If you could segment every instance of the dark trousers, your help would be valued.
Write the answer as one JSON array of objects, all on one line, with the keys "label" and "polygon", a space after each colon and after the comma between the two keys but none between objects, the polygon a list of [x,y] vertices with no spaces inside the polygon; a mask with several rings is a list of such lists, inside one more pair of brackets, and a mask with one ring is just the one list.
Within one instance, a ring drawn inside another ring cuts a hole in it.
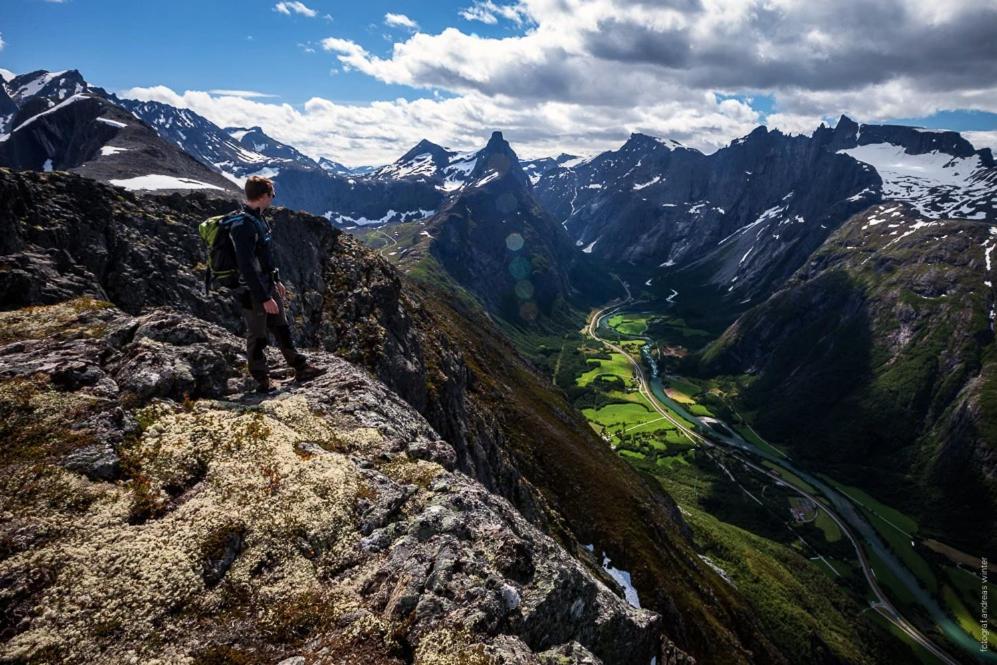
[{"label": "dark trousers", "polygon": [[266,357],[264,352],[269,343],[269,334],[273,335],[276,345],[290,366],[296,369],[305,363],[305,358],[294,347],[289,326],[287,322],[285,306],[279,295],[275,294],[274,299],[281,310],[275,315],[267,314],[260,303],[255,301],[246,289],[240,295],[243,317],[247,327],[247,356],[250,374],[255,378],[263,378],[269,375]]}]

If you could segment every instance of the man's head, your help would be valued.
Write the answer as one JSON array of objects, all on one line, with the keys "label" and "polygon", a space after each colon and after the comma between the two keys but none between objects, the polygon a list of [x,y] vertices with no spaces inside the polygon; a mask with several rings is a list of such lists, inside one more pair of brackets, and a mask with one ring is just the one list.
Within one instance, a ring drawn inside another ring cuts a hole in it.
[{"label": "man's head", "polygon": [[257,208],[263,210],[269,207],[272,203],[276,195],[276,193],[273,183],[270,179],[258,176],[250,176],[245,183],[245,194],[248,205],[253,208]]}]

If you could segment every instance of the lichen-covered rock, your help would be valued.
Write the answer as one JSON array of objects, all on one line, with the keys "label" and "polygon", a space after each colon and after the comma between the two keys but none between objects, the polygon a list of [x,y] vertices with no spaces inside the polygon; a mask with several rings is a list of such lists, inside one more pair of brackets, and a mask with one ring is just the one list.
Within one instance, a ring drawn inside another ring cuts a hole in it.
[{"label": "lichen-covered rock", "polygon": [[[33,315],[45,321],[47,340],[26,335],[0,347],[0,410],[10,421],[35,428],[4,453],[0,494],[0,658],[4,662],[86,663],[91,662],[194,663],[214,662],[437,663],[648,662],[660,652],[660,616],[632,607],[505,500],[454,468],[439,435],[412,407],[367,372],[332,355],[316,353],[311,358],[326,373],[304,385],[287,384],[274,396],[223,394],[241,345],[221,328],[161,309],[136,319],[90,301],[35,309]],[[540,652],[563,654],[575,660],[552,661]]]}]

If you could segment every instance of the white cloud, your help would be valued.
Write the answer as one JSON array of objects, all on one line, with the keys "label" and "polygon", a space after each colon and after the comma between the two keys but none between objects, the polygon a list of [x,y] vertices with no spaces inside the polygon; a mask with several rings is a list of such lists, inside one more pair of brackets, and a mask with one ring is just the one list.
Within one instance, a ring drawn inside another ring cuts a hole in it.
[{"label": "white cloud", "polygon": [[791,134],[810,135],[821,123],[829,119],[827,118],[815,115],[784,113],[774,113],[767,116],[765,120],[765,125],[770,129],[777,129],[786,134]]},{"label": "white cloud", "polygon": [[270,94],[253,91],[225,89],[213,89],[208,91],[211,94],[222,96],[227,96],[247,98],[270,98],[277,97],[277,95]]},{"label": "white cloud", "polygon": [[[945,109],[975,109],[997,112],[997,9],[990,0],[883,0],[875,4],[857,0],[817,3],[794,0],[527,0],[515,2],[470,1],[460,15],[469,20],[508,24],[501,37],[486,37],[450,26],[437,34],[414,33],[394,43],[389,54],[378,56],[352,40],[332,35],[319,43],[346,70],[355,70],[382,82],[426,90],[428,99],[345,104],[314,97],[302,107],[197,91],[178,94],[167,88],[144,88],[132,92],[193,109],[222,126],[260,125],[270,134],[309,153],[353,165],[390,162],[423,137],[459,150],[479,147],[493,129],[502,130],[520,154],[530,157],[561,152],[590,153],[619,146],[633,130],[670,138],[708,152],[751,130],[764,119],[747,103],[728,96],[770,96],[775,105],[765,124],[787,133],[807,133],[844,112],[860,122],[929,115]],[[977,140],[993,140],[983,132]]]},{"label": "white cloud", "polygon": [[4,50],[3,49],[6,45],[6,43],[3,38],[2,33],[0,33],[0,50]]},{"label": "white cloud", "polygon": [[400,27],[412,30],[418,30],[419,26],[414,20],[403,14],[386,13],[384,19],[384,23],[389,26],[396,27]]},{"label": "white cloud", "polygon": [[469,21],[477,21],[491,25],[497,24],[499,19],[503,18],[511,21],[520,26],[528,20],[528,12],[523,2],[510,5],[500,5],[490,0],[475,1],[472,6],[462,9],[459,13],[462,18]]},{"label": "white cloud", "polygon": [[997,154],[997,130],[992,131],[965,131],[961,132],[962,136],[966,138],[976,149],[989,148]]},{"label": "white cloud", "polygon": [[671,101],[703,92],[773,95],[780,122],[801,116],[820,117],[839,110],[870,119],[929,114],[944,108],[969,108],[997,111],[997,6],[990,0],[949,0],[943,10],[927,0],[841,1],[834,3],[814,3],[795,0],[675,0],[658,3],[641,0],[525,0],[511,5],[485,0],[461,11],[464,18],[495,24],[503,17],[526,27],[517,35],[487,38],[451,27],[435,35],[417,33],[395,44],[389,57],[377,57],[359,48],[337,51],[340,62],[383,82],[467,94],[471,92],[536,101],[615,104],[621,107]]},{"label": "white cloud", "polygon": [[759,121],[758,115],[742,102],[727,100],[719,103],[712,95],[701,95],[693,104],[688,101],[622,109],[618,107],[542,102],[524,104],[512,99],[499,100],[476,93],[444,99],[376,101],[365,105],[343,104],[320,98],[309,99],[302,108],[240,97],[224,97],[197,90],[178,93],[164,86],[124,90],[121,96],[145,100],[155,100],[183,108],[189,108],[221,126],[261,126],[266,133],[315,157],[324,156],[352,166],[392,162],[423,137],[456,150],[480,149],[493,130],[501,130],[521,156],[531,158],[562,152],[589,153],[619,147],[633,131],[671,138],[709,152],[750,131]]},{"label": "white cloud", "polygon": [[279,2],[274,6],[274,10],[285,15],[290,15],[292,12],[304,16],[312,18],[317,16],[317,12],[299,1],[292,1],[288,2]]},{"label": "white cloud", "polygon": [[321,43],[324,50],[341,54],[338,58],[346,64],[349,64],[349,60],[353,59],[359,62],[364,62],[368,56],[367,52],[358,44],[350,40],[333,37],[322,39]]}]

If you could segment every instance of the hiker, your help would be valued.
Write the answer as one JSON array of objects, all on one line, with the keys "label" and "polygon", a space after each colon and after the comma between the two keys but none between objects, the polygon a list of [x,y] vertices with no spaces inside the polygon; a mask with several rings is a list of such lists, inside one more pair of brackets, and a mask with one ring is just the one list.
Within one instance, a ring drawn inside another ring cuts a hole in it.
[{"label": "hiker", "polygon": [[273,334],[277,346],[287,362],[294,370],[296,381],[304,381],[321,374],[321,370],[308,363],[307,358],[295,349],[287,319],[285,303],[287,296],[286,287],[281,283],[273,255],[271,227],[264,217],[264,211],[273,203],[276,193],[272,180],[252,175],[245,183],[246,204],[230,223],[228,229],[233,246],[241,284],[236,290],[247,329],[247,355],[250,374],[257,382],[257,392],[266,393],[275,390],[270,379],[265,350],[269,343],[268,332]]}]

